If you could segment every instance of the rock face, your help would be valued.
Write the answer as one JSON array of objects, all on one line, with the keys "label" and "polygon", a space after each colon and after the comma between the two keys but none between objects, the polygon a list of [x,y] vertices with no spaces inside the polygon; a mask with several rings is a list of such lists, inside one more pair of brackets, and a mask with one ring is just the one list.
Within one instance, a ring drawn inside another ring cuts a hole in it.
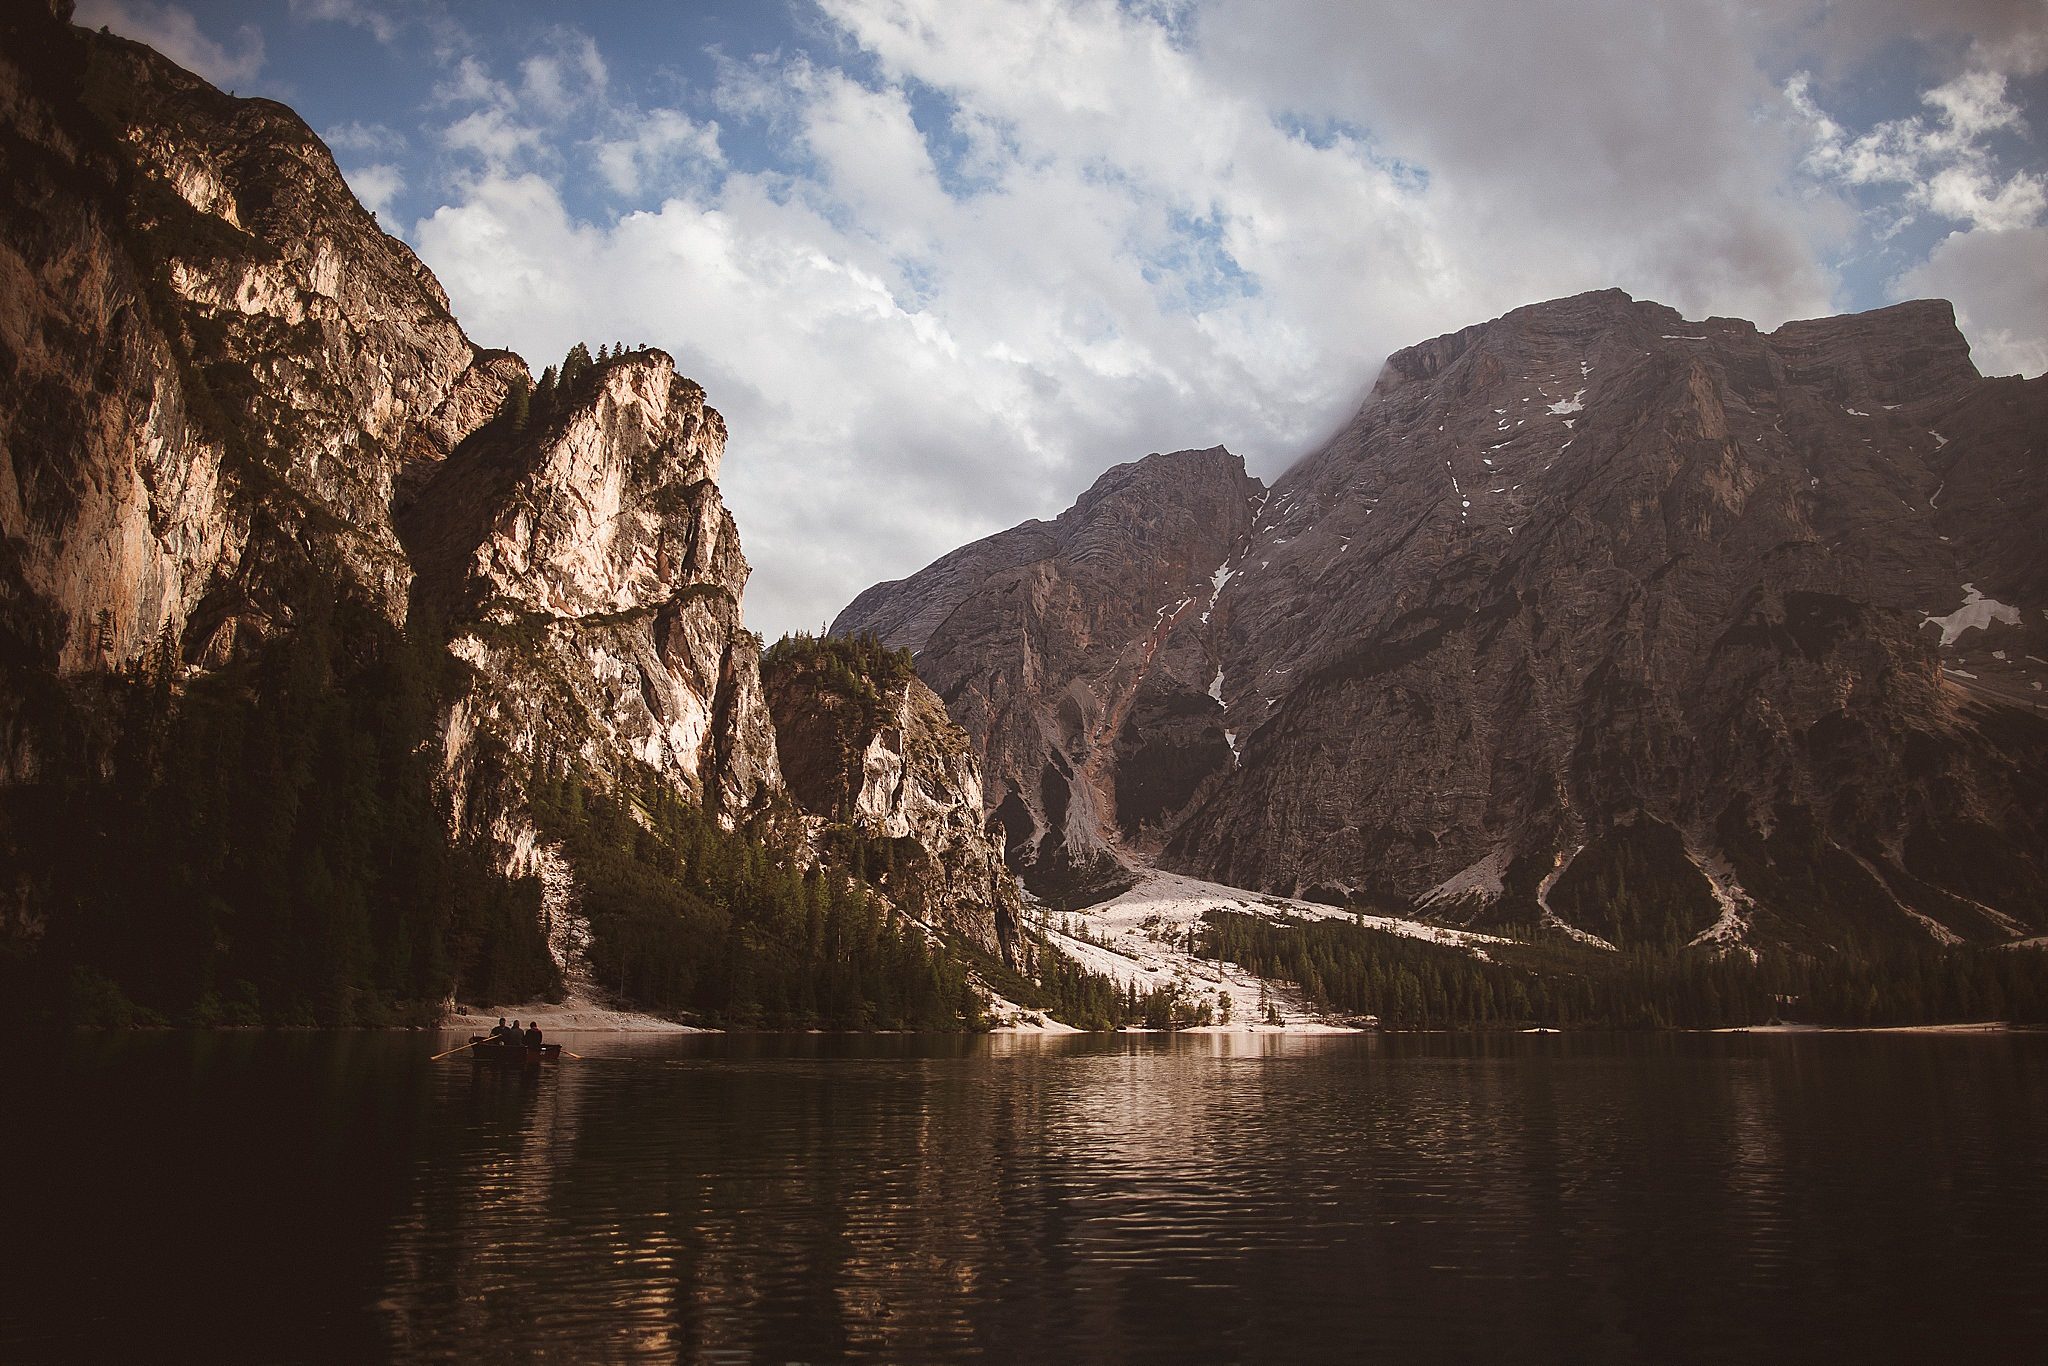
[{"label": "rock face", "polygon": [[[345,187],[326,149],[290,110],[263,100],[234,100],[140,46],[16,12],[0,57],[0,153],[11,190],[0,216],[0,423],[9,459],[0,469],[0,518],[9,627],[37,674],[75,675],[135,661],[168,640],[187,662],[213,664],[232,656],[240,633],[267,630],[290,612],[283,586],[312,563],[402,621],[411,574],[388,509],[406,467],[437,461],[501,402],[517,362],[473,347],[450,316],[441,288],[403,244],[382,233]],[[1,762],[9,771],[33,758],[14,744]]]},{"label": "rock face", "polygon": [[44,767],[93,763],[37,702],[166,650],[186,677],[236,662],[249,642],[284,630],[314,596],[362,601],[395,626],[445,635],[470,677],[445,719],[446,773],[459,833],[491,833],[520,873],[535,866],[522,788],[534,754],[573,755],[598,776],[650,770],[731,824],[781,790],[772,727],[758,678],[758,642],[740,623],[747,564],[717,486],[724,422],[660,351],[605,359],[528,416],[526,364],[468,341],[431,273],[356,202],[319,139],[284,106],[228,97],[139,44],[73,28],[46,12],[10,10],[0,37],[0,162],[11,190],[0,210],[0,602],[0,784],[30,781]]},{"label": "rock face", "polygon": [[741,597],[749,569],[715,482],[725,442],[724,421],[664,352],[646,351],[600,362],[521,427],[503,419],[478,430],[422,481],[418,495],[403,505],[398,525],[419,572],[413,593],[423,608],[452,624],[454,651],[474,667],[472,684],[450,725],[449,767],[464,798],[472,792],[478,734],[529,765],[537,753],[574,757],[591,771],[623,778],[628,764],[651,770],[731,824],[780,787],[774,731],[759,683],[759,645],[741,623]]},{"label": "rock face", "polygon": [[1130,884],[1122,851],[1149,849],[1207,779],[1229,770],[1232,752],[1221,713],[1208,695],[1216,666],[1206,622],[1219,587],[1250,535],[1263,488],[1227,450],[1156,454],[1111,470],[1054,522],[1028,522],[948,556],[909,579],[869,589],[833,622],[832,635],[868,634],[915,653],[917,668],[973,740],[1010,860],[1034,892],[1056,903],[1080,901]]},{"label": "rock face", "polygon": [[[1395,354],[1356,419],[1279,481],[1246,540],[1236,517],[1218,518],[1179,550],[1184,562],[1236,545],[1216,596],[1179,611],[1169,589],[1152,659],[1117,695],[1161,700],[1122,712],[1114,746],[1091,747],[1093,791],[1116,793],[1118,822],[1089,813],[1104,843],[1127,816],[1159,838],[1161,863],[1243,886],[1334,899],[1415,902],[1448,919],[1556,925],[1603,941],[1804,946],[2001,939],[2039,930],[2048,888],[2048,727],[2037,707],[2048,672],[2048,381],[1980,378],[1946,303],[1924,302],[1762,332],[1736,319],[1693,320],[1609,290],[1532,307]],[[931,635],[949,679],[1033,678],[1000,732],[1060,735],[1063,702],[1098,675],[1021,628],[963,638],[949,619]],[[904,643],[948,601],[947,566],[1001,563],[1000,537],[861,598],[841,621]],[[1015,791],[1031,776],[1008,745],[986,740],[991,785]],[[941,688],[976,737],[996,735],[977,692]],[[1189,737],[1229,733],[1231,762],[1205,765]],[[1110,537],[1099,554],[1159,557],[1162,545]],[[1070,621],[1113,609],[1083,592],[1063,608]],[[1126,777],[1131,755],[1184,757]],[[1189,688],[1190,663],[1221,671]]]},{"label": "rock face", "polygon": [[795,639],[772,648],[762,672],[790,795],[829,837],[834,826],[885,846],[889,868],[881,887],[932,924],[955,933],[1017,968],[1028,965],[1018,881],[1004,864],[1000,835],[987,819],[981,771],[966,733],[950,719],[943,703],[908,667],[882,668],[835,641],[811,645]]}]

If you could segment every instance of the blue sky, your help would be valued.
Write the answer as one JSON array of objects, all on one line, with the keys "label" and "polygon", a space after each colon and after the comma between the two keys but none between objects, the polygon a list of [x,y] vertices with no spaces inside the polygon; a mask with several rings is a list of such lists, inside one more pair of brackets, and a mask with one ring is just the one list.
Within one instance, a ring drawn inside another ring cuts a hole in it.
[{"label": "blue sky", "polygon": [[1493,0],[1445,6],[1265,0],[759,0],[755,3],[473,4],[368,0],[80,0],[78,19],[143,38],[226,88],[288,101],[329,141],[357,193],[437,271],[472,338],[518,350],[538,369],[578,339],[663,345],[724,410],[732,433],[723,483],[756,570],[747,615],[765,633],[821,623],[868,583],[910,572],[966,539],[1061,508],[1106,466],[1158,449],[1227,443],[1270,479],[1351,411],[1390,350],[1536,300],[1613,284],[1686,310],[1778,322],[1932,294],[1954,300],[1982,370],[2040,374],[2048,359],[2048,7],[2039,0],[1794,0],[1760,7],[1731,0]]}]

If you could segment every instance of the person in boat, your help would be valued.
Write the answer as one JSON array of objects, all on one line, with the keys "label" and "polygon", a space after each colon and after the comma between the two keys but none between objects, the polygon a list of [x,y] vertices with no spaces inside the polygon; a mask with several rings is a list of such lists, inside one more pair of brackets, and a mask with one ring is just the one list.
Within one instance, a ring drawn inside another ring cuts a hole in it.
[{"label": "person in boat", "polygon": [[536,1050],[542,1048],[542,1033],[536,1021],[530,1024],[524,1035],[524,1045],[529,1050]]},{"label": "person in boat", "polygon": [[507,1042],[514,1031],[507,1024],[506,1017],[499,1017],[497,1024],[490,1032],[489,1037],[492,1042]]}]

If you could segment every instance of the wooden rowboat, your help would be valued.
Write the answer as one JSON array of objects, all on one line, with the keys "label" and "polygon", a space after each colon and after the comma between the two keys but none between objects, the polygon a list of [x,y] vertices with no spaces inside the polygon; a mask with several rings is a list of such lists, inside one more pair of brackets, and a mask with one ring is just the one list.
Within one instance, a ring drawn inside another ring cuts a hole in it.
[{"label": "wooden rowboat", "polygon": [[559,1061],[562,1047],[559,1043],[545,1043],[535,1046],[492,1039],[485,1035],[471,1035],[468,1051],[472,1061],[479,1064],[503,1066],[538,1066],[543,1062]]}]

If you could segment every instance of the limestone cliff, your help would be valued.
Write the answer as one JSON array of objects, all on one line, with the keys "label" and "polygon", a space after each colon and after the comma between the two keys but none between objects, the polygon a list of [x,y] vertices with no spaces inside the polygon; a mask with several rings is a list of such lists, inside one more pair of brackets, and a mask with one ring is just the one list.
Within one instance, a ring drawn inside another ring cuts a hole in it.
[{"label": "limestone cliff", "polygon": [[[31,669],[65,677],[136,661],[167,639],[193,665],[229,659],[242,632],[264,632],[291,615],[289,584],[313,568],[402,622],[411,575],[388,509],[407,466],[437,461],[501,403],[517,361],[473,347],[451,317],[441,288],[403,244],[383,233],[347,190],[327,150],[295,114],[269,101],[232,99],[141,46],[15,11],[0,46],[0,157],[10,189],[0,216],[0,429],[9,457],[0,467],[0,516],[9,622]],[[34,761],[18,734],[0,761],[6,771]]]},{"label": "limestone cliff", "polygon": [[830,841],[840,829],[877,851],[879,885],[921,917],[1017,967],[1030,958],[1016,879],[1004,864],[1000,836],[987,817],[981,771],[966,733],[950,719],[941,700],[911,671],[908,659],[859,642],[815,641],[797,636],[771,647],[762,671],[790,794]]},{"label": "limestone cliff", "polygon": [[[71,788],[106,770],[118,720],[100,700],[116,677],[143,664],[174,696],[219,675],[259,705],[268,686],[256,656],[338,601],[389,625],[352,643],[352,669],[402,636],[445,644],[460,664],[441,711],[442,790],[454,840],[488,837],[509,873],[548,873],[551,915],[563,908],[565,879],[540,856],[524,788],[537,757],[574,762],[593,783],[659,782],[733,826],[774,799],[781,785],[754,639],[740,619],[747,564],[716,484],[725,426],[702,392],[657,350],[603,359],[540,405],[523,360],[470,342],[431,273],[354,200],[321,141],[283,105],[229,97],[139,44],[73,28],[45,10],[11,8],[0,22],[0,164],[10,188],[0,215],[0,789]],[[11,929],[40,933],[48,896],[8,887],[0,903],[30,907]]]},{"label": "limestone cliff", "polygon": [[647,351],[600,362],[519,427],[508,419],[480,428],[427,477],[398,520],[419,575],[414,594],[423,609],[449,624],[453,650],[475,670],[449,725],[449,764],[460,808],[474,799],[474,739],[480,736],[529,765],[541,753],[575,760],[592,772],[624,778],[627,766],[649,769],[731,825],[780,787],[774,732],[760,688],[757,641],[741,624],[741,597],[749,570],[715,482],[726,436],[722,419],[664,352]]}]

